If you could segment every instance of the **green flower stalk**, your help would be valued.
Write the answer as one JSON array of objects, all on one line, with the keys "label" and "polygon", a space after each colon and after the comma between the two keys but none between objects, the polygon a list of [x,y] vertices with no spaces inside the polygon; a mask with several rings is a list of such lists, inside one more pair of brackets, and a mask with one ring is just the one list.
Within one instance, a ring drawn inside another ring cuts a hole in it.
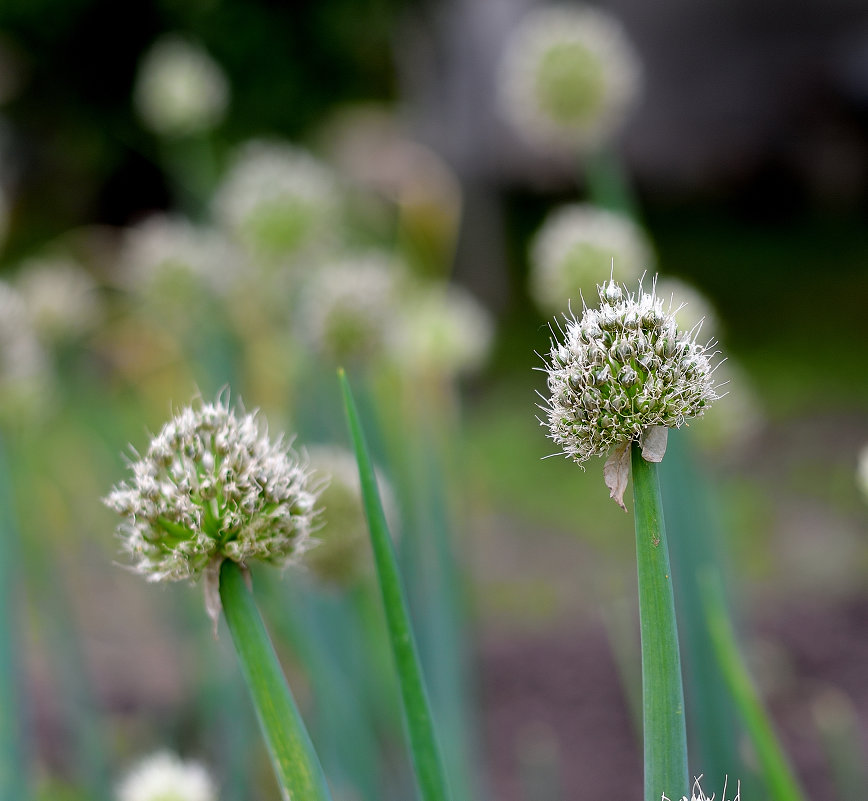
[{"label": "green flower stalk", "polygon": [[133,479],[117,485],[104,502],[125,518],[117,530],[134,569],[151,581],[195,579],[204,573],[208,610],[215,618],[221,604],[281,787],[293,801],[331,801],[324,775],[245,579],[247,562],[257,560],[281,566],[295,561],[312,543],[312,533],[317,517],[317,487],[312,484],[310,471],[281,437],[272,441],[254,414],[237,415],[222,398],[213,403],[199,403],[181,410],[152,441],[146,453],[131,465]]},{"label": "green flower stalk", "polygon": [[645,760],[645,801],[657,801],[664,792],[679,798],[688,788],[687,753],[682,680],[672,584],[657,467],[664,454],[668,428],[681,426],[686,420],[700,415],[717,396],[713,377],[712,354],[695,340],[697,328],[690,332],[679,332],[671,308],[667,311],[654,291],[631,294],[612,280],[599,287],[600,308],[584,308],[581,318],[567,317],[562,343],[553,338],[547,369],[550,395],[545,406],[550,437],[562,448],[562,453],[580,464],[594,456],[609,456],[603,471],[612,496],[624,509],[623,494],[632,470],[636,529],[643,683],[643,717]]}]

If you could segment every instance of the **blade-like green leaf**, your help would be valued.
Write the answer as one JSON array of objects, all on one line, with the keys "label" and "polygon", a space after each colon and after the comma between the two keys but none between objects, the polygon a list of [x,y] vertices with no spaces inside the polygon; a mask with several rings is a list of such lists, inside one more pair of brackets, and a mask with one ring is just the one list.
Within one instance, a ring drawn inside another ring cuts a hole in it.
[{"label": "blade-like green leaf", "polygon": [[437,741],[427,693],[423,677],[392,540],[389,534],[373,468],[353,397],[345,373],[341,370],[339,374],[350,431],[358,461],[362,491],[377,572],[400,688],[414,766],[423,801],[448,801],[450,796]]},{"label": "blade-like green leaf", "polygon": [[658,801],[664,793],[667,798],[678,799],[689,795],[689,784],[683,690],[674,601],[657,465],[642,458],[640,445],[633,443],[631,453],[637,554],[642,662],[645,801]]},{"label": "blade-like green leaf", "polygon": [[248,686],[279,783],[286,797],[292,801],[332,801],[320,763],[285,679],[280,664],[239,565],[227,558],[220,567],[220,596],[225,617],[236,648],[244,677]]},{"label": "blade-like green leaf", "polygon": [[772,801],[808,801],[799,784],[778,741],[772,725],[755,689],[739,649],[735,633],[727,614],[720,585],[713,575],[703,574],[702,591],[707,624],[721,671],[755,750],[762,774]]}]

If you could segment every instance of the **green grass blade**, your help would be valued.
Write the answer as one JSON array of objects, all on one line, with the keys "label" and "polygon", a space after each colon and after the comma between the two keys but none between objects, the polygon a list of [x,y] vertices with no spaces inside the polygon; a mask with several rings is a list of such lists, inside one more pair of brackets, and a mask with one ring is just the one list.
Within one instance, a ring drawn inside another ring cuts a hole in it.
[{"label": "green grass blade", "polygon": [[344,372],[340,370],[339,374],[350,431],[358,462],[365,509],[370,531],[375,563],[397,672],[414,766],[423,801],[447,801],[450,797],[421,668],[394,549],[383,511],[373,467],[350,388]]},{"label": "green grass blade", "polygon": [[226,559],[220,567],[220,596],[225,616],[268,748],[279,783],[286,797],[292,801],[331,801],[330,793],[319,761],[284,676],[280,664],[239,565]]},{"label": "green grass blade", "polygon": [[631,453],[637,551],[642,661],[644,768],[644,801],[658,801],[664,793],[670,800],[689,796],[689,784],[683,691],[674,601],[657,465],[643,460],[639,444],[633,443]]},{"label": "green grass blade", "polygon": [[703,599],[707,623],[718,661],[731,695],[735,703],[756,754],[771,801],[808,801],[799,784],[778,741],[771,723],[763,707],[740,652],[734,630],[727,614],[720,584],[710,575],[703,575]]}]

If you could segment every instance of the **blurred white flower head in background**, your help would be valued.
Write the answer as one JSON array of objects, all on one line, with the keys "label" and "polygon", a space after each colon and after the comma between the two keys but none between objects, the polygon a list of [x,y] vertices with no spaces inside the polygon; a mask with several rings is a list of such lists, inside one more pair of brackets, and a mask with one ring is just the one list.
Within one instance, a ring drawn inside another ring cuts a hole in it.
[{"label": "blurred white flower head in background", "polygon": [[193,135],[213,129],[223,120],[229,101],[229,86],[221,68],[201,47],[174,34],[169,34],[159,39],[144,56],[140,66],[134,90],[134,103],[141,118],[147,127],[160,136],[179,137]]},{"label": "blurred white flower head in background", "polygon": [[239,270],[239,257],[225,237],[216,229],[198,226],[179,216],[156,214],[125,230],[121,251],[122,279],[128,288],[143,295],[161,296],[170,301],[173,295],[182,298],[205,287],[219,294],[231,285]]},{"label": "blurred white flower head in background", "polygon": [[117,787],[117,801],[216,801],[217,796],[214,784],[206,769],[198,762],[184,761],[167,751],[156,753],[144,759],[130,770]]},{"label": "blurred white flower head in background", "polygon": [[[321,580],[340,586],[346,586],[372,567],[368,530],[363,503],[357,461],[354,453],[344,448],[332,445],[317,445],[308,449],[309,464],[314,476],[329,481],[318,498],[322,508],[321,525],[316,534],[317,545],[305,555],[304,563]],[[390,532],[394,538],[397,531],[398,521],[397,505],[392,487],[379,470],[375,470],[379,493]]]},{"label": "blurred white flower head in background", "polygon": [[621,123],[638,95],[641,77],[638,57],[620,22],[609,14],[584,5],[562,5],[532,10],[518,25],[506,45],[499,73],[499,99],[504,114],[528,143],[544,150],[573,153],[593,148],[610,136]]},{"label": "blurred white flower head in background", "polygon": [[531,244],[529,281],[531,295],[542,311],[553,312],[563,308],[569,300],[578,301],[582,293],[593,297],[597,286],[612,277],[617,281],[633,284],[647,270],[653,269],[655,259],[651,244],[641,227],[622,215],[588,204],[571,204],[554,210],[545,220]]},{"label": "blurred white flower head in background", "polygon": [[307,281],[300,293],[296,318],[296,334],[319,354],[340,363],[366,360],[383,356],[390,352],[401,300],[404,271],[389,255],[373,253],[348,257],[321,266]]},{"label": "blurred white flower head in background", "polygon": [[17,412],[30,411],[45,402],[47,385],[50,377],[46,355],[36,336],[25,301],[17,290],[5,282],[0,281],[0,414],[14,416]]},{"label": "blurred white flower head in background", "polygon": [[103,308],[96,283],[90,275],[72,259],[61,257],[38,257],[24,262],[21,266],[17,286],[25,303],[34,328],[42,339],[53,342],[76,337],[96,327],[102,320]]},{"label": "blurred white flower head in background", "polygon": [[494,336],[494,324],[490,314],[468,291],[453,284],[420,287],[410,294],[402,305],[400,335],[393,342],[396,362],[411,374],[431,372],[448,376],[475,371],[483,365],[490,352]]},{"label": "blurred white flower head in background", "polygon": [[858,457],[856,477],[858,485],[867,503],[868,501],[868,443],[861,450]]},{"label": "blurred white flower head in background", "polygon": [[336,177],[328,168],[307,152],[284,142],[252,141],[240,147],[212,202],[217,221],[255,253],[268,256],[291,255],[312,242],[329,234],[339,207],[340,199]]},{"label": "blurred white flower head in background", "polygon": [[677,319],[679,328],[686,330],[690,330],[702,323],[702,333],[706,338],[713,336],[717,338],[720,334],[720,324],[718,316],[710,300],[698,289],[692,285],[680,279],[666,276],[659,276],[657,282],[656,294],[667,302],[671,301],[671,308]]}]

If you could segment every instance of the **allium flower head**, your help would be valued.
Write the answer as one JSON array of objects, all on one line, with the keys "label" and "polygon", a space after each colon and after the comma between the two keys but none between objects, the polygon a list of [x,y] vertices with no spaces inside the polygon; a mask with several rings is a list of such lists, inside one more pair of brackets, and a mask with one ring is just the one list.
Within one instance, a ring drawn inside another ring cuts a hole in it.
[{"label": "allium flower head", "polygon": [[98,324],[103,314],[96,283],[87,272],[70,259],[46,257],[29,260],[21,266],[21,276],[17,283],[36,332],[45,339],[55,341],[79,335]]},{"label": "allium flower head", "polygon": [[117,787],[117,801],[216,801],[216,792],[213,781],[204,767],[197,762],[185,762],[169,752],[158,752],[145,759],[133,768],[124,778]]},{"label": "allium flower head", "polygon": [[719,336],[720,326],[717,313],[711,302],[699,289],[680,279],[666,276],[658,278],[656,286],[656,294],[666,301],[670,301],[680,327],[688,329],[696,325],[701,321],[703,330],[707,336]]},{"label": "allium flower head", "polygon": [[309,278],[301,293],[297,323],[298,334],[318,353],[338,362],[361,361],[382,355],[387,352],[394,334],[394,324],[401,294],[401,281],[403,274],[401,267],[387,256],[375,253],[348,257],[333,263],[324,265]]},{"label": "allium flower head", "polygon": [[192,579],[226,557],[242,564],[254,559],[282,566],[293,561],[311,545],[311,532],[315,525],[317,490],[310,482],[310,472],[282,438],[271,441],[254,414],[238,415],[220,398],[214,403],[199,403],[181,410],[153,439],[144,456],[131,463],[132,480],[118,484],[105,500],[105,504],[125,518],[117,529],[124,549],[133,560],[133,568],[151,581]]},{"label": "allium flower head", "polygon": [[631,283],[638,280],[645,271],[653,267],[654,255],[650,244],[642,229],[625,216],[588,204],[571,204],[556,210],[548,216],[531,244],[531,269],[529,277],[531,294],[540,308],[547,311],[560,310],[568,299],[576,300],[613,274],[621,281]]},{"label": "allium flower head", "polygon": [[580,463],[595,455],[605,456],[617,446],[642,439],[650,429],[678,427],[687,420],[700,415],[718,397],[712,375],[712,354],[695,340],[696,329],[690,332],[678,331],[674,317],[654,291],[631,294],[612,280],[599,287],[600,308],[584,308],[581,319],[566,315],[562,343],[553,338],[547,369],[549,396],[546,409],[549,435],[562,449],[564,454]]},{"label": "allium flower head", "polygon": [[145,55],[140,67],[134,91],[134,101],[138,112],[145,124],[157,134],[170,137],[192,135],[212,129],[223,120],[229,98],[229,88],[222,70],[202,48],[176,35],[167,35],[157,41]]},{"label": "allium flower head", "polygon": [[619,22],[608,14],[586,6],[577,5],[542,8],[529,13],[519,25],[508,44],[501,67],[500,84],[500,100],[505,114],[529,143],[559,151],[572,152],[594,146],[611,134],[621,121],[637,95],[640,79],[638,59]]},{"label": "allium flower head", "polygon": [[331,171],[307,152],[283,142],[252,141],[241,148],[215,195],[214,209],[217,219],[255,253],[271,256],[290,255],[326,232],[336,213],[339,202],[336,180]]},{"label": "allium flower head", "polygon": [[433,372],[449,376],[472,371],[481,367],[489,353],[494,335],[494,327],[491,317],[483,306],[467,291],[456,285],[436,286],[416,290],[402,306],[400,334],[394,341],[396,361],[410,373]]},{"label": "allium flower head", "polygon": [[[341,447],[322,445],[309,448],[310,467],[318,475],[329,480],[320,497],[322,509],[322,525],[317,532],[317,546],[306,555],[305,563],[316,576],[332,584],[345,585],[365,572],[371,565],[368,531],[363,504],[357,461],[353,453]],[[378,470],[376,475],[379,492],[390,530],[394,533],[397,520],[397,509],[393,489]]]},{"label": "allium flower head", "polygon": [[191,294],[199,295],[204,287],[212,291],[221,292],[227,288],[238,269],[238,259],[223,235],[215,229],[197,226],[181,216],[157,214],[150,216],[125,231],[121,255],[124,274],[122,279],[135,291],[151,299],[187,302]]},{"label": "allium flower head", "polygon": [[47,357],[36,336],[26,304],[19,292],[7,283],[0,281],[0,415],[13,417],[23,410],[30,410],[45,399],[49,374]]},{"label": "allium flower head", "polygon": [[868,501],[868,444],[864,445],[859,454],[857,466],[857,483],[866,501]]}]

